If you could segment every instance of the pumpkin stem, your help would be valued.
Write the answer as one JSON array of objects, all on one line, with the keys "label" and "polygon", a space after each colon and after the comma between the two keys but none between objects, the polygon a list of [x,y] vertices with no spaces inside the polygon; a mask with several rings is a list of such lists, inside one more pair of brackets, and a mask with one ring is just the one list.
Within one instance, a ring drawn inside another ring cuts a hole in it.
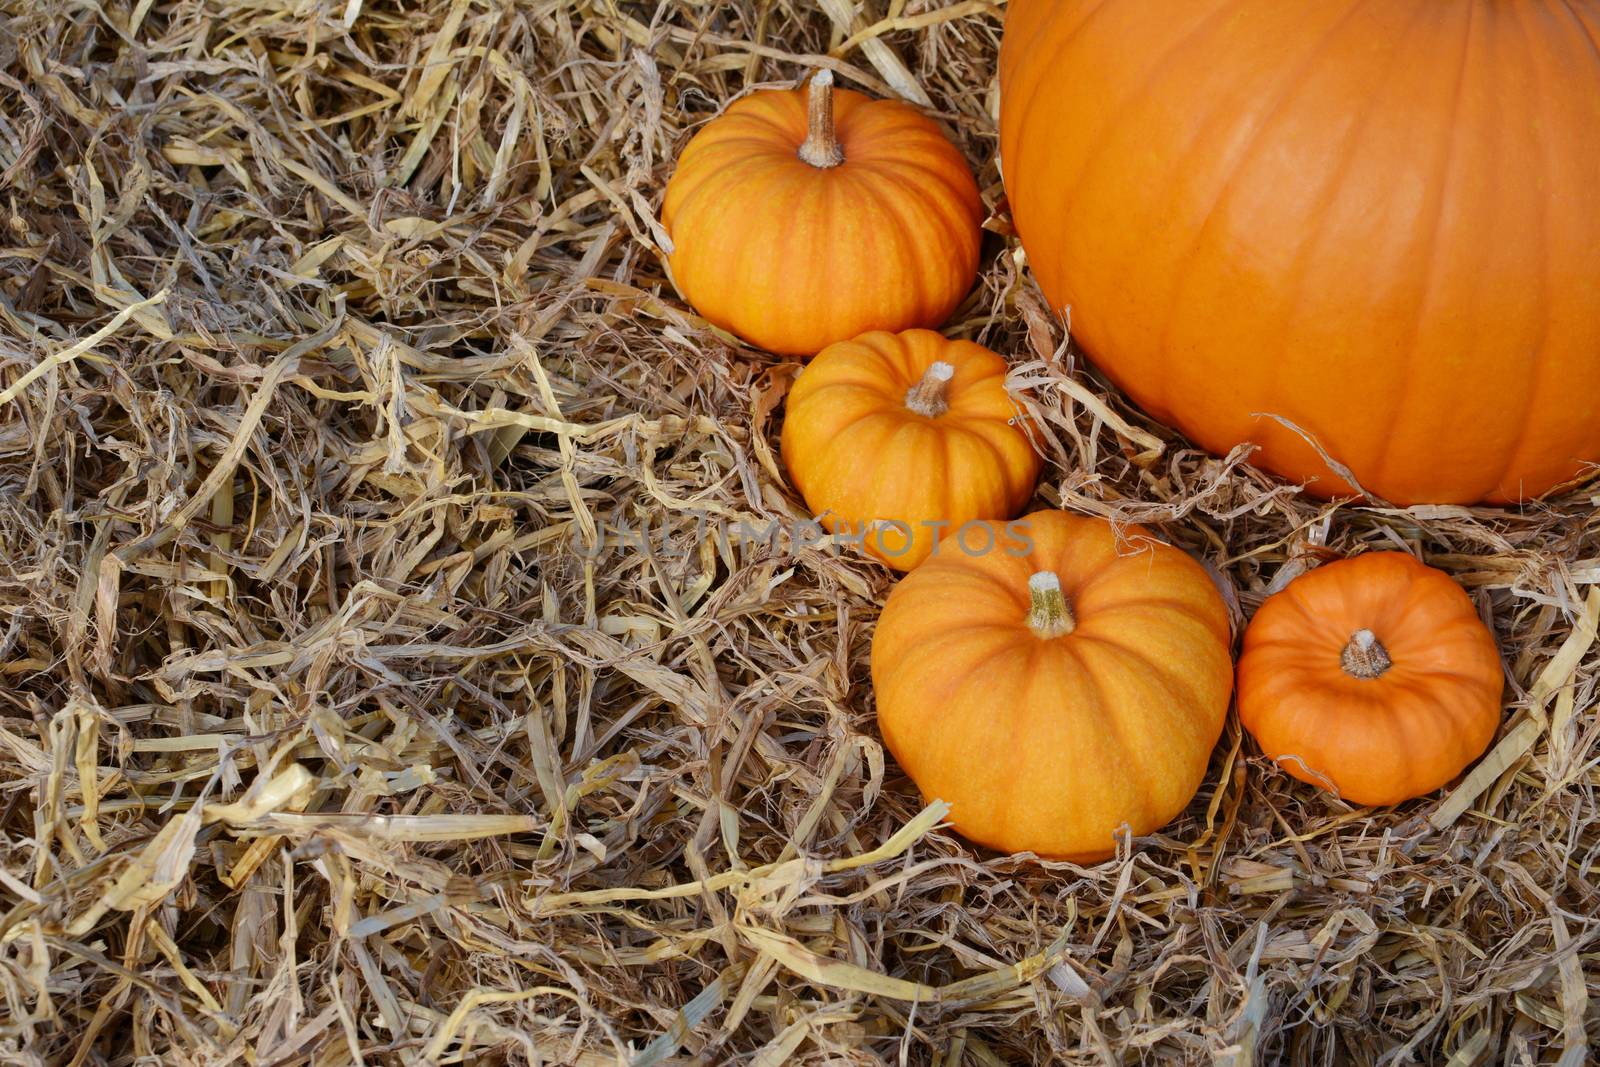
[{"label": "pumpkin stem", "polygon": [[948,409],[947,389],[955,371],[954,365],[938,360],[929,367],[920,381],[906,393],[905,406],[915,414],[931,418],[943,415]]},{"label": "pumpkin stem", "polygon": [[1049,571],[1041,571],[1031,576],[1028,582],[1031,600],[1031,608],[1028,620],[1029,627],[1040,639],[1049,639],[1070,634],[1076,627],[1076,621],[1063,593],[1058,575]]},{"label": "pumpkin stem", "polygon": [[1341,657],[1341,665],[1347,673],[1359,679],[1370,680],[1378,678],[1392,667],[1392,660],[1387,650],[1371,630],[1362,629],[1353,634]]},{"label": "pumpkin stem", "polygon": [[827,169],[843,164],[844,156],[836,135],[833,101],[834,76],[831,70],[820,70],[811,80],[808,89],[808,138],[802,143],[798,154],[803,161],[818,169]]}]

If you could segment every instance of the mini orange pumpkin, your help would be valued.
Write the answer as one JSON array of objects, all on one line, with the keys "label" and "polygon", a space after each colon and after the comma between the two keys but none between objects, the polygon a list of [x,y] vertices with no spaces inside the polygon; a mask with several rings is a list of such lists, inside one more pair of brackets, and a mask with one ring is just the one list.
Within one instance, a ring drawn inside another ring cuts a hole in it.
[{"label": "mini orange pumpkin", "polygon": [[940,326],[971,288],[976,274],[984,211],[976,183],[962,154],[933,122],[905,104],[834,89],[831,71],[814,76],[808,91],[763,91],[741,99],[704,127],[684,149],[667,189],[661,220],[674,245],[668,261],[679,292],[708,320],[759,347],[781,354],[811,356],[830,344],[868,331]]},{"label": "mini orange pumpkin", "polygon": [[951,803],[951,822],[960,833],[984,846],[1082,861],[1113,855],[1117,830],[1125,824],[1135,836],[1152,832],[1179,814],[1197,792],[1225,718],[1233,681],[1227,611],[1208,573],[1187,555],[1133,526],[1119,532],[1103,520],[1047,510],[991,529],[995,547],[982,555],[942,549],[894,588],[883,611],[871,648],[879,724],[887,746],[925,796]]},{"label": "mini orange pumpkin", "polygon": [[1015,517],[1033,494],[1041,462],[1021,424],[1025,418],[1005,389],[1007,365],[1001,356],[974,343],[947,339],[929,330],[896,333],[876,332],[828,347],[804,369],[788,398],[780,449],[791,476],[810,508],[829,531],[857,536],[869,553],[898,570],[910,570],[927,558],[942,532],[956,532],[971,520]]},{"label": "mini orange pumpkin", "polygon": [[1377,552],[1326,565],[1299,578],[1263,603],[1247,630],[1238,669],[1238,704],[1241,721],[1267,754],[1295,778],[1324,787],[1357,804],[1388,805],[1428,793],[1447,783],[1484,752],[1499,726],[1503,675],[1496,644],[1464,591],[1447,575],[1399,552]]}]

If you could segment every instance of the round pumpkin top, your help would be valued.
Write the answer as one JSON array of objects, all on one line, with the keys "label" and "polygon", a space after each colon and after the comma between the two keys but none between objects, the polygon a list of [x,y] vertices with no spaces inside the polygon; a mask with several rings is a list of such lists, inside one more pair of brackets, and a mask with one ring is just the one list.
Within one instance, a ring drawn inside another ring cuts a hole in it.
[{"label": "round pumpkin top", "polygon": [[1224,722],[1232,686],[1229,621],[1219,591],[1200,564],[1136,526],[1117,530],[1103,520],[1044,510],[1007,524],[988,523],[992,547],[971,536],[964,548],[944,542],[938,552],[894,588],[882,612],[871,650],[879,725],[888,747],[925,796],[948,801],[954,827],[969,839],[994,848],[1083,861],[1112,856],[1119,829],[1146,835],[1173,819],[1195,795]]},{"label": "round pumpkin top", "polygon": [[865,550],[896,569],[910,570],[925,560],[941,536],[977,519],[1012,518],[1033,495],[1040,462],[1025,429],[1026,417],[1006,389],[1007,362],[997,354],[972,342],[947,339],[932,331],[914,330],[896,334],[876,332],[828,347],[805,368],[789,394],[780,446],[787,469],[808,505],[830,531],[862,537]]},{"label": "round pumpkin top", "polygon": [[1238,667],[1239,718],[1267,754],[1292,775],[1359,804],[1392,804],[1433,791],[1451,780],[1486,749],[1500,721],[1503,674],[1496,643],[1465,592],[1447,575],[1401,552],[1374,552],[1322,566],[1300,577],[1264,602],[1248,626]]},{"label": "round pumpkin top", "polygon": [[906,104],[832,88],[832,75],[824,70],[806,90],[757,92],[742,98],[700,130],[684,149],[667,189],[661,218],[674,246],[668,261],[678,289],[704,318],[759,347],[779,354],[812,356],[830,344],[870,331],[940,326],[972,287],[976,272],[984,211],[976,183],[963,156],[936,124]]}]

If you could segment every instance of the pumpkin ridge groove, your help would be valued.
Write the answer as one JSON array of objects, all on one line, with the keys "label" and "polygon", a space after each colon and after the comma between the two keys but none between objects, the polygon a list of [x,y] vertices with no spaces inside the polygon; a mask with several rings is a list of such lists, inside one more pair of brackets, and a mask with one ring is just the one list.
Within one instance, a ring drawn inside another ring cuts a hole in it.
[{"label": "pumpkin ridge groove", "polygon": [[[885,421],[887,413],[878,413],[853,420],[842,429],[829,433],[827,443],[821,447],[813,463],[807,465],[804,475],[796,474],[791,467],[790,476],[803,497],[819,483],[830,484],[849,480],[844,476],[850,459],[862,448],[875,443],[871,438],[881,432],[874,424]],[[867,438],[865,444],[841,451],[841,442],[858,437]],[[854,518],[840,515],[841,519]]]},{"label": "pumpkin ridge groove", "polygon": [[[708,119],[701,127],[701,131],[722,119],[732,118],[744,123],[765,127],[771,130],[773,136],[781,136],[787,139],[793,139],[793,128],[776,109],[754,97],[746,97]],[[771,140],[762,138],[753,131],[749,133],[741,132],[719,136],[711,143],[720,144],[726,139],[758,139],[766,150],[771,148]],[[740,106],[748,101],[755,101],[754,106]],[[803,89],[797,88],[792,92],[801,93]]]},{"label": "pumpkin ridge groove", "polygon": [[[852,419],[843,428],[832,434],[825,450],[821,457],[826,462],[839,455],[840,446],[856,437],[882,436],[883,440],[875,443],[876,448],[886,447],[896,434],[911,422],[892,411],[873,411]],[[860,454],[860,450],[875,442],[865,441],[855,445],[843,454],[848,457]]]},{"label": "pumpkin ridge groove", "polygon": [[681,219],[685,210],[704,189],[713,186],[735,184],[733,180],[738,177],[740,184],[750,179],[750,175],[743,173],[754,165],[767,162],[764,157],[744,156],[720,167],[692,184],[686,190],[680,189],[674,191],[674,206],[671,213],[673,219]]},{"label": "pumpkin ridge groove", "polygon": [[902,742],[922,729],[942,727],[946,704],[957,703],[978,670],[991,668],[996,661],[1016,654],[1015,646],[1002,641],[991,649],[980,653],[971,666],[973,673],[956,678],[940,677],[928,679],[923,672],[911,673],[919,664],[915,646],[908,646],[907,652],[890,663],[883,664],[881,674],[875,662],[873,669],[873,690],[878,697],[889,696],[894,703],[897,688],[909,686],[925,699],[919,700],[919,713],[910,724],[892,713],[886,721],[882,713],[883,701],[879,699],[874,710],[879,722],[879,730],[891,752],[900,760],[897,750]]},{"label": "pumpkin ridge groove", "polygon": [[1304,633],[1318,637],[1327,636],[1333,648],[1341,648],[1349,638],[1348,634],[1340,633],[1336,621],[1328,619],[1325,615],[1317,611],[1294,583],[1303,579],[1311,573],[1315,573],[1315,569],[1301,575],[1280,592],[1282,603],[1292,606],[1303,621]]},{"label": "pumpkin ridge groove", "polygon": [[[881,453],[897,447],[899,439],[910,434],[921,435],[926,424],[920,420],[896,418],[896,425],[881,442],[876,451]],[[872,499],[880,500],[893,496],[892,486],[886,485],[884,480],[899,477],[902,472],[885,464],[879,464],[874,471],[869,495]],[[912,517],[906,516],[865,515],[861,518],[866,523],[890,521],[912,522]],[[837,444],[832,451],[837,452]]]},{"label": "pumpkin ridge groove", "polygon": [[[924,213],[933,219],[935,223],[945,234],[951,248],[959,248],[969,244],[964,231],[957,223],[958,212],[965,213],[980,229],[986,213],[980,196],[977,202],[977,211],[969,213],[967,201],[952,188],[942,185],[938,187],[908,186],[902,190],[907,202],[916,202]],[[981,254],[981,234],[980,239],[973,247],[975,256]],[[927,171],[927,168],[908,168]]]},{"label": "pumpkin ridge groove", "polygon": [[[718,231],[714,238],[707,238],[706,243],[694,242],[694,248],[699,254],[693,258],[693,267],[699,267],[699,274],[706,272],[706,264],[730,256],[740,277],[748,278],[753,286],[765,282],[767,273],[762,264],[770,252],[770,243],[763,240],[748,240],[744,242],[731,242],[731,255],[728,240]],[[787,175],[779,171],[774,176],[774,181],[781,182],[781,189],[786,190],[795,185]],[[752,178],[750,162],[738,169],[745,172],[742,176],[745,182]],[[731,173],[723,182],[722,189],[733,189]],[[766,218],[761,218],[762,226],[756,232],[766,232]],[[727,317],[718,311],[718,319]],[[705,191],[701,198],[710,198]]]},{"label": "pumpkin ridge groove", "polygon": [[[1467,62],[1470,54],[1476,4],[1464,4],[1466,16],[1449,122],[1446,126],[1436,201],[1424,245],[1426,262],[1421,273],[1426,278],[1421,297],[1413,307],[1411,339],[1406,351],[1416,351],[1438,283],[1439,257],[1439,239],[1452,191],[1450,178],[1458,141],[1462,134],[1455,127],[1460,114],[1466,80]],[[1412,360],[1404,360],[1397,397],[1391,407],[1392,413],[1389,421],[1392,427],[1405,418],[1417,377]],[[1381,436],[1378,453],[1367,475],[1363,479],[1366,484],[1381,484],[1385,482],[1384,473],[1390,462],[1397,433],[1391,432]]]},{"label": "pumpkin ridge groove", "polygon": [[1600,40],[1581,13],[1573,4],[1572,0],[1562,0],[1563,7],[1571,16],[1586,39],[1590,50],[1594,53],[1596,60],[1600,62]]},{"label": "pumpkin ridge groove", "polygon": [[[773,136],[763,136],[754,131],[742,131],[730,132],[718,131],[713,138],[696,146],[692,158],[686,149],[684,156],[691,162],[701,162],[700,157],[731,148],[753,149],[756,154],[751,156],[733,153],[737,159],[758,159],[764,162],[769,160],[789,162],[788,157],[775,149]],[[771,123],[780,136],[788,132],[775,123]]]},{"label": "pumpkin ridge groove", "polygon": [[[1081,643],[1075,644],[1069,640],[1060,643],[1059,656],[1071,660],[1076,674],[1085,681],[1093,696],[1094,707],[1103,713],[1093,716],[1093,720],[1104,736],[1120,750],[1131,773],[1129,777],[1139,785],[1147,786],[1153,781],[1159,781],[1159,776],[1152,776],[1151,770],[1144,761],[1135,756],[1136,748],[1131,744],[1119,714],[1105,714],[1104,710],[1113,706],[1108,702],[1105,688],[1083,654]],[[1155,813],[1145,789],[1136,789],[1129,792],[1137,795],[1142,822],[1153,822]],[[1113,834],[1122,827],[1113,827]]]},{"label": "pumpkin ridge groove", "polygon": [[894,221],[895,225],[888,228],[889,242],[900,265],[898,273],[912,298],[907,304],[916,308],[918,318],[925,317],[928,304],[925,281],[911,237],[917,229],[906,225],[906,220],[892,204],[893,198],[889,196],[873,182],[860,180],[860,175],[853,171],[849,174],[854,181],[858,200],[857,209],[868,206],[872,212]]},{"label": "pumpkin ridge groove", "polygon": [[[1533,199],[1538,211],[1539,225],[1533,232],[1537,238],[1539,295],[1537,305],[1538,338],[1532,349],[1532,383],[1524,399],[1520,418],[1513,423],[1516,428],[1510,446],[1504,450],[1502,463],[1493,480],[1494,491],[1498,493],[1513,470],[1519,469],[1519,462],[1534,424],[1533,414],[1539,407],[1550,360],[1541,356],[1550,334],[1552,284],[1549,251],[1551,243],[1549,231],[1550,213],[1544,197],[1536,195]],[[1536,52],[1530,45],[1530,39],[1520,13],[1523,9],[1517,7],[1517,22],[1528,58],[1533,80],[1541,92],[1545,83]],[[1545,177],[1551,173],[1549,138],[1542,133],[1538,138],[1543,157]],[[1564,9],[1570,11],[1564,0]]]},{"label": "pumpkin ridge groove", "polygon": [[[968,669],[966,676],[951,685],[949,692],[952,698],[960,695],[963,690],[975,683],[989,684],[987,671],[999,661],[1017,655],[1018,649],[1016,645],[1009,643],[1002,643],[993,650],[975,661]],[[1032,655],[1034,650],[1029,650],[1028,655]]]},{"label": "pumpkin ridge groove", "polygon": [[[892,230],[897,251],[905,267],[903,274],[906,284],[915,297],[915,304],[925,317],[932,304],[933,288],[924,273],[924,264],[918,257],[909,236],[927,227],[916,225],[917,219],[908,220],[908,214],[902,208],[901,200],[919,202],[914,214],[930,219],[944,232],[952,247],[960,247],[961,238],[950,219],[920,197],[915,195],[890,197],[882,186],[861,182],[862,188],[869,190],[878,210],[896,223]],[[967,295],[964,289],[957,298],[957,303]],[[897,193],[915,192],[915,190],[897,189]]]},{"label": "pumpkin ridge groove", "polygon": [[1194,605],[1184,601],[1167,598],[1144,598],[1136,596],[1106,604],[1094,603],[1094,612],[1097,617],[1124,611],[1150,609],[1157,609],[1182,615],[1205,626],[1209,630],[1215,631],[1215,620],[1208,617]]},{"label": "pumpkin ridge groove", "polygon": [[936,433],[932,435],[937,444],[938,450],[937,461],[934,468],[937,472],[942,472],[943,476],[937,478],[937,515],[950,515],[955,513],[953,509],[955,490],[951,474],[955,469],[952,459],[951,448],[951,433]]},{"label": "pumpkin ridge groove", "polygon": [[[963,190],[950,180],[946,173],[929,166],[921,161],[927,156],[923,153],[915,157],[900,158],[888,155],[861,160],[854,169],[858,171],[870,171],[885,177],[896,177],[895,171],[918,171],[935,183],[939,192],[950,206],[965,209],[968,198]],[[926,200],[935,197],[934,189],[917,186],[906,186],[896,191],[903,195],[915,195]],[[939,218],[942,225],[954,232],[946,214],[940,213]],[[981,211],[982,205],[980,193],[979,205]],[[965,234],[954,234],[961,238]]]},{"label": "pumpkin ridge groove", "polygon": [[[1112,109],[1116,113],[1125,113],[1131,106],[1150,94],[1175,59],[1196,47],[1221,19],[1223,13],[1231,10],[1229,5],[1223,4],[1204,17],[1157,58],[1142,80]],[[1061,183],[1056,197],[1068,205],[1077,203],[1079,190],[1102,155],[1106,142],[1119,128],[1115,122],[1108,121],[1092,143],[1085,144],[1083,152],[1084,163],[1080,171],[1070,181]],[[1237,0],[1233,7],[1238,7],[1243,0]]]},{"label": "pumpkin ridge groove", "polygon": [[[942,232],[949,248],[961,248],[965,243],[962,232],[955,223],[955,211],[942,210],[938,195],[932,190],[918,186],[908,186],[900,190],[903,195],[897,200],[903,200],[907,208],[931,222],[931,226],[924,225],[923,229],[936,229]],[[953,195],[944,206],[964,211],[964,203]],[[895,217],[903,222],[905,217],[897,207]],[[968,290],[962,292],[958,301],[965,299]]]},{"label": "pumpkin ridge groove", "polygon": [[[1194,235],[1180,261],[1182,265],[1173,280],[1157,351],[1168,350],[1171,334],[1183,305],[1184,293],[1196,264],[1195,252],[1211,228],[1218,211],[1236,189],[1240,176],[1265,145],[1265,135],[1284,114],[1295,94],[1341,32],[1366,5],[1360,2],[1351,5],[1311,48],[1293,70],[1284,75],[1272,105],[1261,113],[1261,120],[1219,184],[1215,198],[1194,227]],[[1285,320],[1292,320],[1305,275],[1309,271],[1316,232],[1302,246],[1296,260],[1292,298]],[[1352,152],[1341,152],[1338,169],[1324,183],[1329,195],[1320,199],[1323,210],[1316,212],[1319,228],[1325,224],[1327,203],[1338,195],[1339,179],[1352,158]],[[1149,406],[1157,412],[1170,412],[1167,396],[1171,385],[1169,377],[1160,377],[1155,386],[1156,392]],[[1271,395],[1283,361],[1281,350],[1277,359],[1264,361],[1272,373],[1264,384],[1263,395]],[[1354,140],[1375,109],[1370,102],[1350,131],[1349,140]],[[1169,172],[1168,187],[1188,174],[1182,159]],[[1209,124],[1194,134],[1195,145],[1206,146]],[[1276,332],[1285,346],[1291,341],[1285,329]]]},{"label": "pumpkin ridge groove", "polygon": [[[947,436],[945,441],[947,449],[946,459],[948,463],[948,437],[953,436],[957,433],[978,440],[988,451],[994,460],[996,470],[1009,473],[1007,458],[1000,448],[983,433],[956,420],[950,425],[951,434]],[[1007,491],[1011,487],[1006,485]]]},{"label": "pumpkin ridge groove", "polygon": [[[1095,7],[1085,14],[1076,26],[1058,42],[1053,42],[1056,52],[1063,51],[1092,22],[1110,6],[1112,0],[1099,0]],[[1016,159],[1005,159],[1003,169],[1020,175],[1023,171],[1018,161],[1031,138],[1021,138],[1014,147]],[[1021,103],[1020,110],[1024,113],[1030,112],[1040,93],[1044,90],[1046,79],[1038,78],[1030,88],[1028,95]],[[1022,43],[1024,51],[1032,47],[1039,38],[1049,39],[1049,25],[1047,21],[1042,21],[1037,24],[1034,38]],[[1004,105],[1004,92],[1002,88],[1002,109]]]},{"label": "pumpkin ridge groove", "polygon": [[[1003,416],[999,410],[991,408],[976,408],[953,405],[945,417],[949,425],[960,428],[968,432],[980,432],[979,427],[988,428],[993,422],[1000,421],[1003,426],[1006,421],[1016,419],[1018,415],[1008,409]],[[968,382],[961,399],[966,400],[968,405],[975,405],[986,399],[971,395],[976,389],[998,376],[985,374]]]},{"label": "pumpkin ridge groove", "polygon": [[1003,631],[1007,634],[1013,633],[1017,628],[1014,624],[993,620],[988,621],[971,621],[942,626],[939,632],[941,642],[956,635],[970,633],[975,631],[988,630]]},{"label": "pumpkin ridge groove", "polygon": [[[815,398],[840,390],[846,390],[861,394],[860,401],[876,404],[888,398],[889,394],[879,386],[866,380],[828,381],[812,389],[803,395],[803,399],[808,403]],[[835,397],[833,403],[842,404],[846,402],[844,397]]]},{"label": "pumpkin ridge groove", "polygon": [[[840,270],[840,261],[832,256],[823,236],[832,229],[831,219],[832,209],[829,184],[803,169],[786,167],[782,171],[782,184],[771,187],[766,201],[759,210],[758,223],[751,228],[758,233],[781,234],[789,219],[780,217],[780,205],[791,202],[793,217],[827,220],[809,228],[812,246],[806,250],[811,262],[830,263],[837,274]],[[765,240],[739,240],[738,268],[729,275],[746,279],[752,290],[759,289],[765,294],[764,305],[771,309],[769,332],[775,323],[781,332],[794,331],[796,318],[804,320],[807,313],[793,302],[781,300],[780,295],[787,279],[786,272],[775,271],[770,259],[771,241]]]},{"label": "pumpkin ridge groove", "polygon": [[1437,679],[1465,685],[1478,685],[1483,680],[1461,671],[1431,667],[1421,668],[1413,667],[1408,669],[1410,677],[1418,679]]},{"label": "pumpkin ridge groove", "polygon": [[[1130,641],[1119,640],[1100,633],[1083,634],[1085,642],[1097,644],[1110,649],[1132,660],[1144,669],[1142,673],[1160,680],[1160,688],[1167,699],[1162,705],[1169,718],[1192,725],[1194,719],[1180,715],[1170,715],[1171,710],[1184,702],[1171,698],[1186,697],[1190,706],[1205,707],[1204,695],[1196,688],[1184,682],[1164,664]],[[1205,730],[1191,730],[1192,739],[1198,744],[1204,742]]]}]

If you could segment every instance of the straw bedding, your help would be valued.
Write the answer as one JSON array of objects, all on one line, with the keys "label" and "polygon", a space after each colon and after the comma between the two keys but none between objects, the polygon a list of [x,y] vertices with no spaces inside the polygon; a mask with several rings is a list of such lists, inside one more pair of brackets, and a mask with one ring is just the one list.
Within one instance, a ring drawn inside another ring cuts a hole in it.
[{"label": "straw bedding", "polygon": [[[1082,361],[1034,288],[1008,230],[996,166],[993,79],[1003,9],[994,3],[536,0],[52,2],[0,6],[0,598],[0,1061],[23,1064],[1290,1063],[1583,1064],[1598,1033],[1596,621],[1600,613],[1600,531],[1593,488],[1519,510],[1323,506],[1251,469],[1246,456],[1208,457],[1137,414]],[[664,277],[654,213],[676,149],[720,105],[754,85],[786,84],[821,63],[856,87],[927,103],[973,160],[993,211],[982,283],[949,329],[1006,353],[1044,428],[1048,466],[1038,503],[1150,523],[1216,572],[1241,623],[1268,592],[1317,560],[1365,546],[1411,548],[1460,578],[1497,631],[1507,660],[1509,709],[1494,752],[1457,787],[1394,810],[1354,810],[1279,773],[1230,722],[1201,793],[1181,819],[1114,862],[1087,869],[977,852],[947,832],[884,753],[874,730],[866,654],[888,572],[808,537],[739,536],[803,518],[773,453],[790,366],[719,337],[677,300]]]}]

